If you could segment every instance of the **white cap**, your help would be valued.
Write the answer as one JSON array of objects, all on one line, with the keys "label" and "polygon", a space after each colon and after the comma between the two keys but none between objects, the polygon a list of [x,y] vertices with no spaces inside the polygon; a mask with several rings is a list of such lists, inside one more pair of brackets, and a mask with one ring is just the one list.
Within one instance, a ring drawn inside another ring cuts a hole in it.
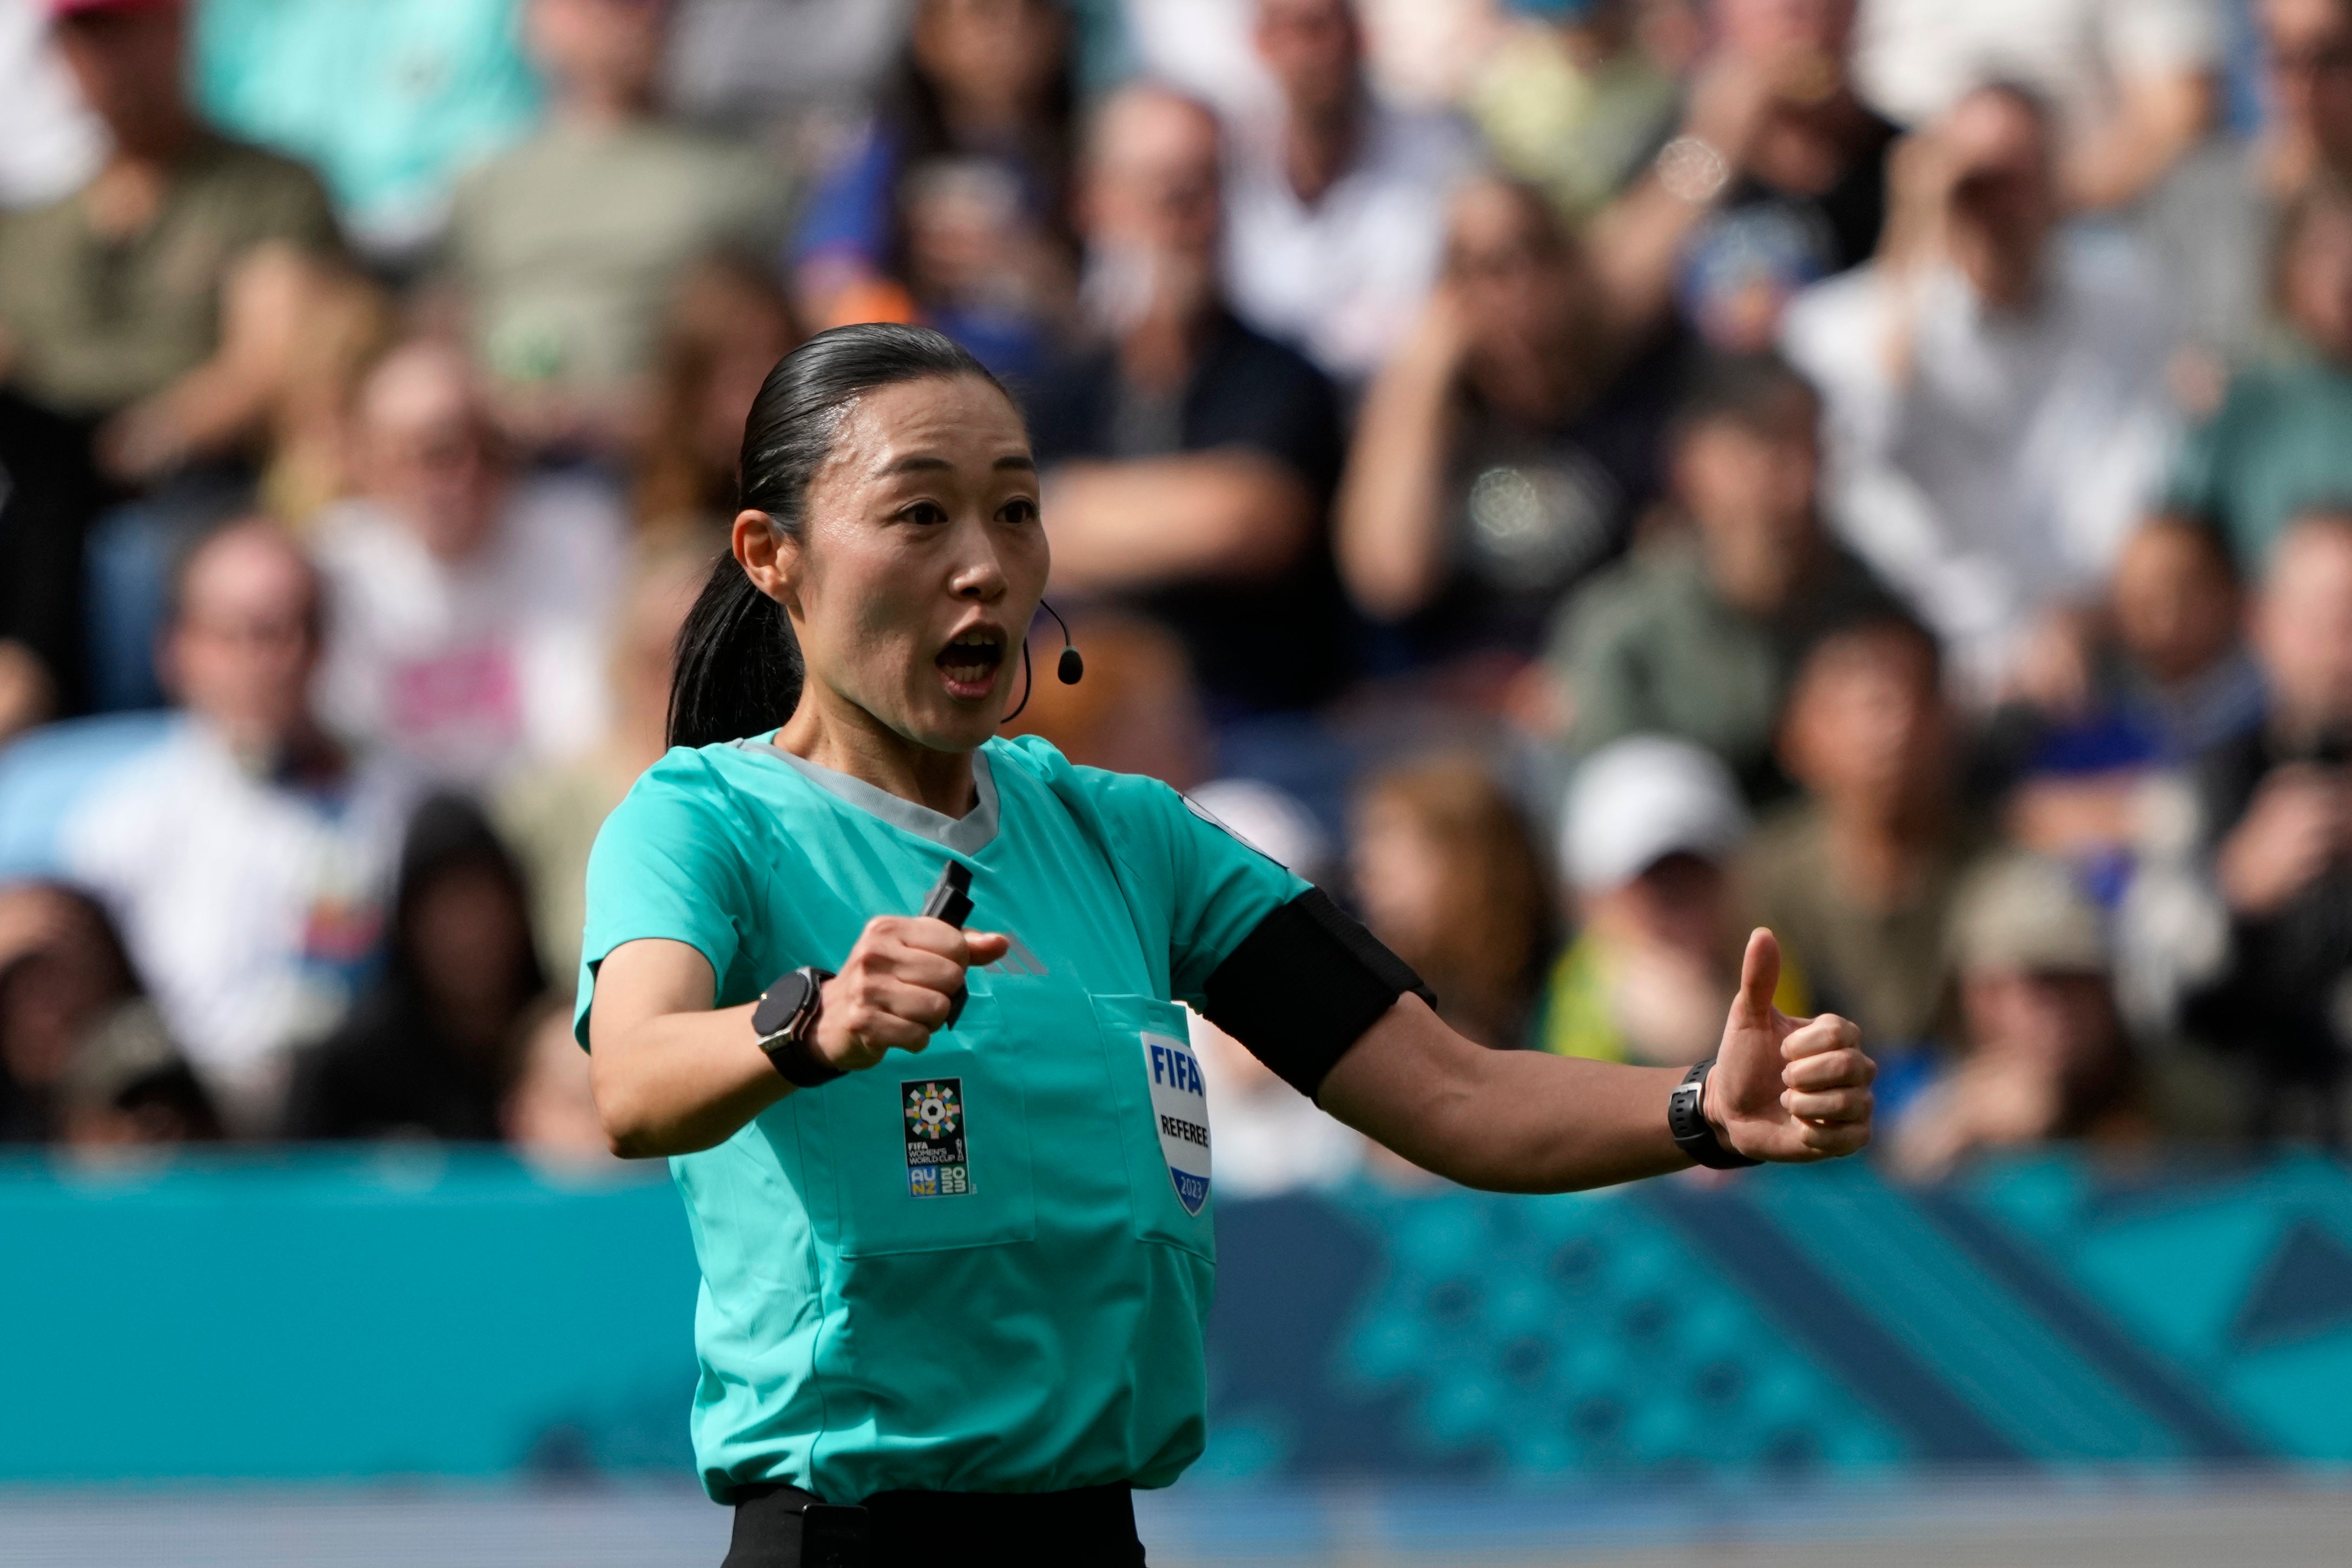
[{"label": "white cap", "polygon": [[1567,795],[1560,838],[1563,872],[1579,892],[1597,894],[1622,886],[1668,855],[1685,852],[1718,862],[1741,843],[1751,821],[1729,769],[1714,754],[1684,741],[1655,736],[1634,736],[1614,742],[1596,752],[1579,767]]}]

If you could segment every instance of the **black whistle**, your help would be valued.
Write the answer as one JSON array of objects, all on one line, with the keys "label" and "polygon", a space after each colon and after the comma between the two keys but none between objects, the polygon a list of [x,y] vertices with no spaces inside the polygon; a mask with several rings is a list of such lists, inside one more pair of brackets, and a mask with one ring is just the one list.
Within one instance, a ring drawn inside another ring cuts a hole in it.
[{"label": "black whistle", "polygon": [[[969,892],[972,878],[971,870],[958,860],[949,860],[927,896],[919,914],[924,917],[941,919],[961,929],[970,917],[973,905]],[[960,986],[952,999],[944,1027],[952,1029],[960,1018],[968,996],[967,988]]]}]

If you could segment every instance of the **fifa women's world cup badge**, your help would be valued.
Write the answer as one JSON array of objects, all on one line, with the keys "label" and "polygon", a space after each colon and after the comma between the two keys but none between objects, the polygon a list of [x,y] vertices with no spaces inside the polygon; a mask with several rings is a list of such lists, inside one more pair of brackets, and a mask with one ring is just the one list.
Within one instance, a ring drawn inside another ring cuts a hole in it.
[{"label": "fifa women's world cup badge", "polygon": [[907,1081],[901,1082],[901,1102],[906,1128],[906,1156],[909,1197],[919,1197],[963,1195],[971,1191],[967,1154],[964,1105],[960,1077]]}]

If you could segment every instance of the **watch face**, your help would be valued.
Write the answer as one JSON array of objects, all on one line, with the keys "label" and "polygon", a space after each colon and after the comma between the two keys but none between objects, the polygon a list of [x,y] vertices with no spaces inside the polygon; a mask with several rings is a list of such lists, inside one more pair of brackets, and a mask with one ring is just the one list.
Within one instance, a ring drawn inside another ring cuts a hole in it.
[{"label": "watch face", "polygon": [[796,969],[777,980],[760,1001],[751,1020],[755,1032],[763,1039],[783,1030],[802,1009],[813,979],[806,974]]}]

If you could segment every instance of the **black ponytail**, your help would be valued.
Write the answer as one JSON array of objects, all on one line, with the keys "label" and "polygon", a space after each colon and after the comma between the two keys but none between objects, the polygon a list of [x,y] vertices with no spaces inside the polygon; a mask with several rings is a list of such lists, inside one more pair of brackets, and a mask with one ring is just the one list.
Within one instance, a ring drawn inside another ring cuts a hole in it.
[{"label": "black ponytail", "polygon": [[[798,538],[804,525],[804,505],[811,478],[828,455],[841,417],[857,396],[879,387],[937,377],[973,376],[1003,389],[971,354],[935,329],[903,325],[861,324],[820,332],[782,359],[767,376],[748,416],[740,472],[740,507],[765,512],[779,533]],[[720,557],[681,629],[676,652],[667,739],[673,746],[701,747],[760,733],[786,720],[798,702],[803,680],[802,660],[783,608],[758,590],[730,554]]]}]

